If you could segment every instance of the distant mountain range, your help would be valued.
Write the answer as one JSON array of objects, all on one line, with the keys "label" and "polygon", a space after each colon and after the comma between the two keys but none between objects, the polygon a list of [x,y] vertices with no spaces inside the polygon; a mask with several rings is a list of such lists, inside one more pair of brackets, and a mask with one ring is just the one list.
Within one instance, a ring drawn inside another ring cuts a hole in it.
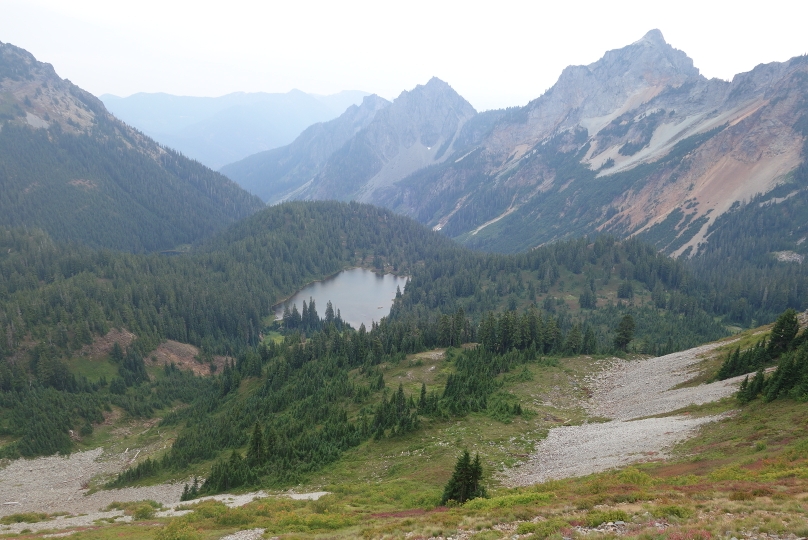
[{"label": "distant mountain range", "polygon": [[[310,148],[324,148],[320,138],[336,141],[329,130],[357,113],[351,111],[286,147],[254,156],[222,169],[230,177],[271,202],[288,199],[352,199],[379,204],[416,219],[468,245],[488,250],[519,251],[563,237],[599,232],[644,236],[670,254],[690,253],[709,240],[716,219],[754,197],[794,181],[794,171],[804,159],[803,147],[808,123],[808,57],[797,57],[787,62],[762,65],[729,81],[703,78],[685,53],[668,45],[659,30],[652,30],[639,40],[621,49],[610,51],[592,65],[567,67],[551,90],[523,107],[478,113],[447,84],[436,79],[401,95],[388,106],[371,108],[357,132],[326,157]],[[295,175],[281,165],[289,154],[318,156],[295,163]]]},{"label": "distant mountain range", "polygon": [[29,53],[13,45],[0,43],[0,208],[0,225],[43,228],[55,239],[81,242],[91,246],[133,251],[163,250],[197,241],[255,212],[264,206],[262,202],[219,173],[160,145],[112,116],[97,98],[57,75],[52,66],[38,61]]},{"label": "distant mountain range", "polygon": [[214,169],[256,153],[289,144],[308,126],[337,117],[352,105],[360,103],[367,93],[359,91],[345,91],[331,95],[313,95],[295,89],[287,93],[234,93],[219,97],[198,97],[178,96],[162,93],[139,93],[123,98],[108,94],[100,96],[101,100],[114,115],[160,143],[176,150]]},{"label": "distant mountain range", "polygon": [[[370,94],[335,118],[309,126],[291,143],[224,166],[221,171],[266,202],[321,199],[356,200],[380,205],[414,218],[470,247],[495,251],[519,252],[561,238],[606,232],[622,237],[638,235],[669,254],[690,256],[732,245],[734,256],[742,257],[753,240],[759,267],[768,257],[787,263],[808,258],[808,219],[800,218],[808,207],[808,168],[805,163],[808,128],[808,56],[760,66],[729,81],[703,78],[685,53],[670,46],[656,29],[628,46],[608,52],[592,65],[567,67],[550,90],[525,106],[479,113],[444,81],[434,78],[389,102]],[[110,115],[99,100],[57,76],[51,67],[12,45],[3,45],[0,66],[0,173],[4,188],[0,196],[0,224],[42,226],[58,239],[76,239],[92,245],[139,251],[161,249],[195,241],[257,210],[262,204],[223,176],[164,147]],[[227,130],[215,128],[216,119],[233,119],[233,110],[247,111],[250,100],[267,104],[271,95],[237,94],[214,100],[142,95],[132,97],[152,104],[150,130],[170,125],[202,133],[202,122],[225,141]],[[316,98],[297,91],[272,97],[281,109],[292,103],[318,103],[320,107],[340,107],[358,96],[349,94]],[[219,114],[202,121],[214,102]],[[750,224],[761,223],[752,235]]]},{"label": "distant mountain range", "polygon": [[240,185],[252,193],[271,203],[277,203],[294,196],[296,192],[307,186],[310,179],[331,156],[373,120],[377,111],[388,106],[389,102],[375,95],[365,96],[361,106],[352,105],[339,118],[323,123],[314,124],[305,130],[292,144],[279,148],[255,154],[238,162],[223,167],[220,171],[232,178],[237,178]]},{"label": "distant mountain range", "polygon": [[[466,122],[477,115],[473,107],[443,81],[433,77],[427,84],[403,93],[391,103],[375,95],[366,97],[361,106],[350,108],[337,119],[310,127],[290,145],[270,151],[260,153],[222,168],[222,172],[269,203],[292,199],[329,199],[373,201],[376,192],[421,169],[443,161],[456,149],[455,141]],[[458,145],[466,141],[460,136]]]}]

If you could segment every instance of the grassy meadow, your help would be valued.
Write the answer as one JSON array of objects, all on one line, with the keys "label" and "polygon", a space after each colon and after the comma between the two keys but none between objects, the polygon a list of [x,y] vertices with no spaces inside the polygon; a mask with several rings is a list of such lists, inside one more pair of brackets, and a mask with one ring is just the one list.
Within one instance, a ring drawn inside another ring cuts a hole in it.
[{"label": "grassy meadow", "polygon": [[[341,459],[306,477],[293,492],[330,492],[318,500],[293,500],[268,485],[268,496],[233,509],[216,500],[190,501],[179,508],[191,511],[179,517],[156,518],[157,505],[147,502],[122,504],[119,508],[132,517],[132,523],[100,523],[73,532],[75,539],[152,538],[159,540],[216,539],[239,530],[262,528],[265,538],[474,538],[482,540],[505,538],[637,538],[647,540],[694,540],[721,537],[808,537],[808,420],[804,403],[788,400],[740,405],[734,397],[669,413],[695,415],[726,413],[723,419],[701,429],[696,436],[675,446],[668,460],[658,459],[617,470],[519,488],[504,487],[500,472],[524,459],[552,427],[601,420],[589,417],[581,404],[588,394],[584,378],[601,368],[600,358],[580,356],[531,364],[502,376],[502,387],[492,399],[522,403],[523,414],[472,413],[462,418],[424,418],[420,430],[401,436],[369,441],[345,453]],[[144,455],[159,456],[175,432],[158,427],[156,419],[132,421],[114,409],[106,422],[81,444],[87,448],[103,446],[110,452],[121,452],[124,447],[144,448]],[[391,394],[400,386],[417,400],[422,385],[440,390],[453,370],[454,349],[436,349],[379,366]],[[484,482],[490,497],[448,507],[439,507],[442,491],[461,449],[480,454],[485,468]],[[766,328],[749,331],[706,357],[690,385],[710,379],[728,352],[739,344],[747,348],[762,337]],[[93,367],[86,362],[75,365],[90,376],[104,373],[106,366]],[[8,537],[42,537],[46,532],[12,534]],[[198,466],[197,474],[204,475],[209,463]],[[360,415],[360,405],[355,405],[349,413]],[[45,515],[18,519],[52,519]],[[358,370],[351,377],[364,377]],[[168,480],[162,476],[149,482]]]}]

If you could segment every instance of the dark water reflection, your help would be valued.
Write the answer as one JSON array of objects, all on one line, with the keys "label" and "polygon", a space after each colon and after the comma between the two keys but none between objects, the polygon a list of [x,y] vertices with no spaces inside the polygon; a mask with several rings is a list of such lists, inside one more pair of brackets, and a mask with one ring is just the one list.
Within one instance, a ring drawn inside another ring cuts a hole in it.
[{"label": "dark water reflection", "polygon": [[276,308],[276,317],[281,318],[284,304],[297,305],[298,311],[302,311],[302,304],[304,300],[308,303],[310,297],[314,299],[317,312],[320,317],[324,317],[327,302],[330,300],[335,309],[339,309],[343,319],[357,329],[363,322],[369,330],[372,321],[378,321],[389,313],[398,286],[403,292],[408,278],[396,276],[391,274],[381,275],[366,269],[354,268],[340,273],[323,281],[312,283],[302,289],[287,301]]}]

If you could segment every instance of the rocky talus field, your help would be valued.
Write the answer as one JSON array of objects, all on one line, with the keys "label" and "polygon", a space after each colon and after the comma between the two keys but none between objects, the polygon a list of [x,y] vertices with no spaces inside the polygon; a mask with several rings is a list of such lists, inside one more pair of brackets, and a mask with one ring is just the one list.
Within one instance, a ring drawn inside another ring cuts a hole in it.
[{"label": "rocky talus field", "polygon": [[525,486],[553,479],[581,476],[642,461],[664,457],[666,449],[686,438],[702,425],[719,419],[719,415],[692,418],[681,415],[648,418],[671,412],[693,404],[697,405],[718,400],[734,393],[743,377],[690,387],[676,388],[698,374],[696,366],[706,355],[724,343],[706,345],[660,357],[638,360],[607,359],[598,361],[603,364],[602,370],[590,376],[586,383],[592,394],[583,405],[592,416],[610,420],[603,422],[553,428],[525,464],[506,472],[506,483],[515,486]]}]

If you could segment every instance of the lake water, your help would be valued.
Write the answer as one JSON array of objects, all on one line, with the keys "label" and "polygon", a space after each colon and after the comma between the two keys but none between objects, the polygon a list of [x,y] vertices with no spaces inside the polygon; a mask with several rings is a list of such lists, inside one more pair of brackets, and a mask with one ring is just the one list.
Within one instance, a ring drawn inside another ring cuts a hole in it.
[{"label": "lake water", "polygon": [[312,283],[299,291],[287,301],[276,307],[276,317],[281,319],[284,305],[297,305],[298,311],[302,311],[302,304],[304,300],[308,303],[310,298],[314,299],[317,312],[322,319],[325,315],[326,303],[330,300],[335,310],[339,309],[342,319],[357,329],[363,322],[369,330],[372,321],[378,322],[381,318],[388,315],[398,286],[403,293],[408,278],[389,274],[383,275],[361,268],[354,268],[340,273],[325,280]]}]

